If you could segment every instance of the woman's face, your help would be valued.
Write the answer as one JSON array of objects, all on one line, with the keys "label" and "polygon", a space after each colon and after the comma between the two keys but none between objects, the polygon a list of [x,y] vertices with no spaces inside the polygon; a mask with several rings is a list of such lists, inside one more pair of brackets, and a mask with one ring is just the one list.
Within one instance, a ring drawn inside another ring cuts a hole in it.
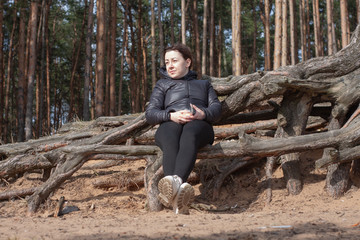
[{"label": "woman's face", "polygon": [[172,50],[165,53],[165,63],[167,72],[171,78],[175,79],[179,79],[186,75],[189,71],[190,63],[191,65],[191,61],[192,60],[188,59],[185,60],[179,51],[175,50]]}]

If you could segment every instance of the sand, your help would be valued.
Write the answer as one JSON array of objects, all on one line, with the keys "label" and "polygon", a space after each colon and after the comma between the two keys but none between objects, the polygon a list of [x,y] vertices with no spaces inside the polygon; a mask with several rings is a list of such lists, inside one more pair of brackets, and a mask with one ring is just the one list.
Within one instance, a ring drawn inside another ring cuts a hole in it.
[{"label": "sand", "polygon": [[[299,195],[293,196],[287,193],[281,167],[277,166],[273,175],[273,194],[271,204],[266,204],[266,187],[264,175],[264,162],[251,165],[238,171],[227,178],[222,187],[220,197],[216,199],[211,199],[211,180],[193,183],[196,195],[195,204],[188,215],[175,215],[171,209],[165,209],[159,212],[149,212],[146,208],[146,196],[143,187],[124,188],[120,186],[107,188],[94,188],[94,181],[125,172],[135,172],[142,174],[146,161],[129,162],[108,169],[94,170],[80,170],[64,183],[33,216],[28,216],[27,211],[26,199],[18,198],[0,202],[0,239],[14,240],[37,239],[72,239],[76,240],[105,239],[222,239],[230,240],[241,239],[360,239],[360,192],[357,187],[351,186],[344,196],[338,199],[331,198],[324,189],[326,173],[326,169],[314,170],[314,159],[303,157],[301,170],[304,181],[303,190]],[[41,183],[40,173],[30,173],[9,183],[2,183],[0,191],[30,187]],[[65,209],[76,210],[58,217],[50,216],[53,212],[58,200],[62,195],[67,199]]]}]

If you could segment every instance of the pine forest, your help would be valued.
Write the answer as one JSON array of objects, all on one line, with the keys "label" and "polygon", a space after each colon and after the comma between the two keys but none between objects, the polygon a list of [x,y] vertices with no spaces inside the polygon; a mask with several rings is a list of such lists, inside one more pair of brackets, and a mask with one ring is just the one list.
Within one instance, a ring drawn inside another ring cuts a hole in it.
[{"label": "pine forest", "polygon": [[103,116],[113,116],[143,112],[152,90],[159,77],[158,69],[164,64],[163,53],[164,47],[179,42],[187,44],[193,51],[194,62],[193,67],[200,77],[204,76],[223,77],[275,70],[283,66],[296,64],[312,58],[333,55],[349,44],[351,35],[360,21],[360,8],[359,0],[274,0],[255,0],[251,1],[231,0],[191,0],[151,0],[147,1],[141,0],[10,0],[0,2],[0,128],[1,144],[19,142],[55,134],[65,123],[79,120],[86,121]]}]

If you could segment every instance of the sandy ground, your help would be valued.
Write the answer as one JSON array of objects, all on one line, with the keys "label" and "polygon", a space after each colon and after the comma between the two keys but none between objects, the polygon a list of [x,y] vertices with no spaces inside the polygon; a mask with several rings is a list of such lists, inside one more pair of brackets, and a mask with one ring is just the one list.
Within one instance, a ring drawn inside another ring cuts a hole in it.
[{"label": "sandy ground", "polygon": [[[288,195],[286,190],[281,168],[278,167],[274,173],[273,195],[271,205],[266,205],[266,197],[263,164],[251,165],[238,171],[227,178],[221,190],[221,196],[215,200],[210,199],[211,191],[207,185],[211,181],[194,183],[196,193],[195,208],[190,208],[190,215],[176,215],[169,209],[165,209],[159,212],[148,212],[145,207],[146,199],[143,187],[124,188],[120,186],[107,188],[95,188],[93,184],[97,180],[118,174],[133,172],[143,173],[145,162],[140,161],[131,162],[104,170],[80,170],[50,197],[49,201],[43,205],[35,216],[27,216],[26,199],[15,199],[0,202],[0,239],[12,240],[39,239],[70,239],[78,240],[85,239],[215,239],[233,240],[238,239],[360,239],[360,190],[353,185],[341,199],[331,199],[324,190],[326,170],[313,170],[313,160],[304,156],[301,169],[304,180],[303,192],[296,196]],[[0,192],[8,189],[23,188],[38,184],[40,180],[40,175],[36,173],[31,173],[9,184],[1,183]],[[62,195],[67,200],[65,209],[79,209],[59,217],[50,217],[58,200]],[[199,206],[211,206],[211,209],[199,208]]]}]

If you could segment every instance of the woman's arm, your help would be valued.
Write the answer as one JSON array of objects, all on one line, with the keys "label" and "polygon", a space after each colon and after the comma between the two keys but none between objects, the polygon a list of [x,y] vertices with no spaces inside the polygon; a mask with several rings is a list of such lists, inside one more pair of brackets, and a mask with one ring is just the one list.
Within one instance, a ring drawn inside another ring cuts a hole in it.
[{"label": "woman's arm", "polygon": [[146,119],[149,124],[155,125],[165,121],[169,121],[170,119],[170,114],[164,108],[165,91],[163,86],[162,86],[160,81],[158,81],[155,86],[151,95],[148,106],[147,106],[145,114]]}]

